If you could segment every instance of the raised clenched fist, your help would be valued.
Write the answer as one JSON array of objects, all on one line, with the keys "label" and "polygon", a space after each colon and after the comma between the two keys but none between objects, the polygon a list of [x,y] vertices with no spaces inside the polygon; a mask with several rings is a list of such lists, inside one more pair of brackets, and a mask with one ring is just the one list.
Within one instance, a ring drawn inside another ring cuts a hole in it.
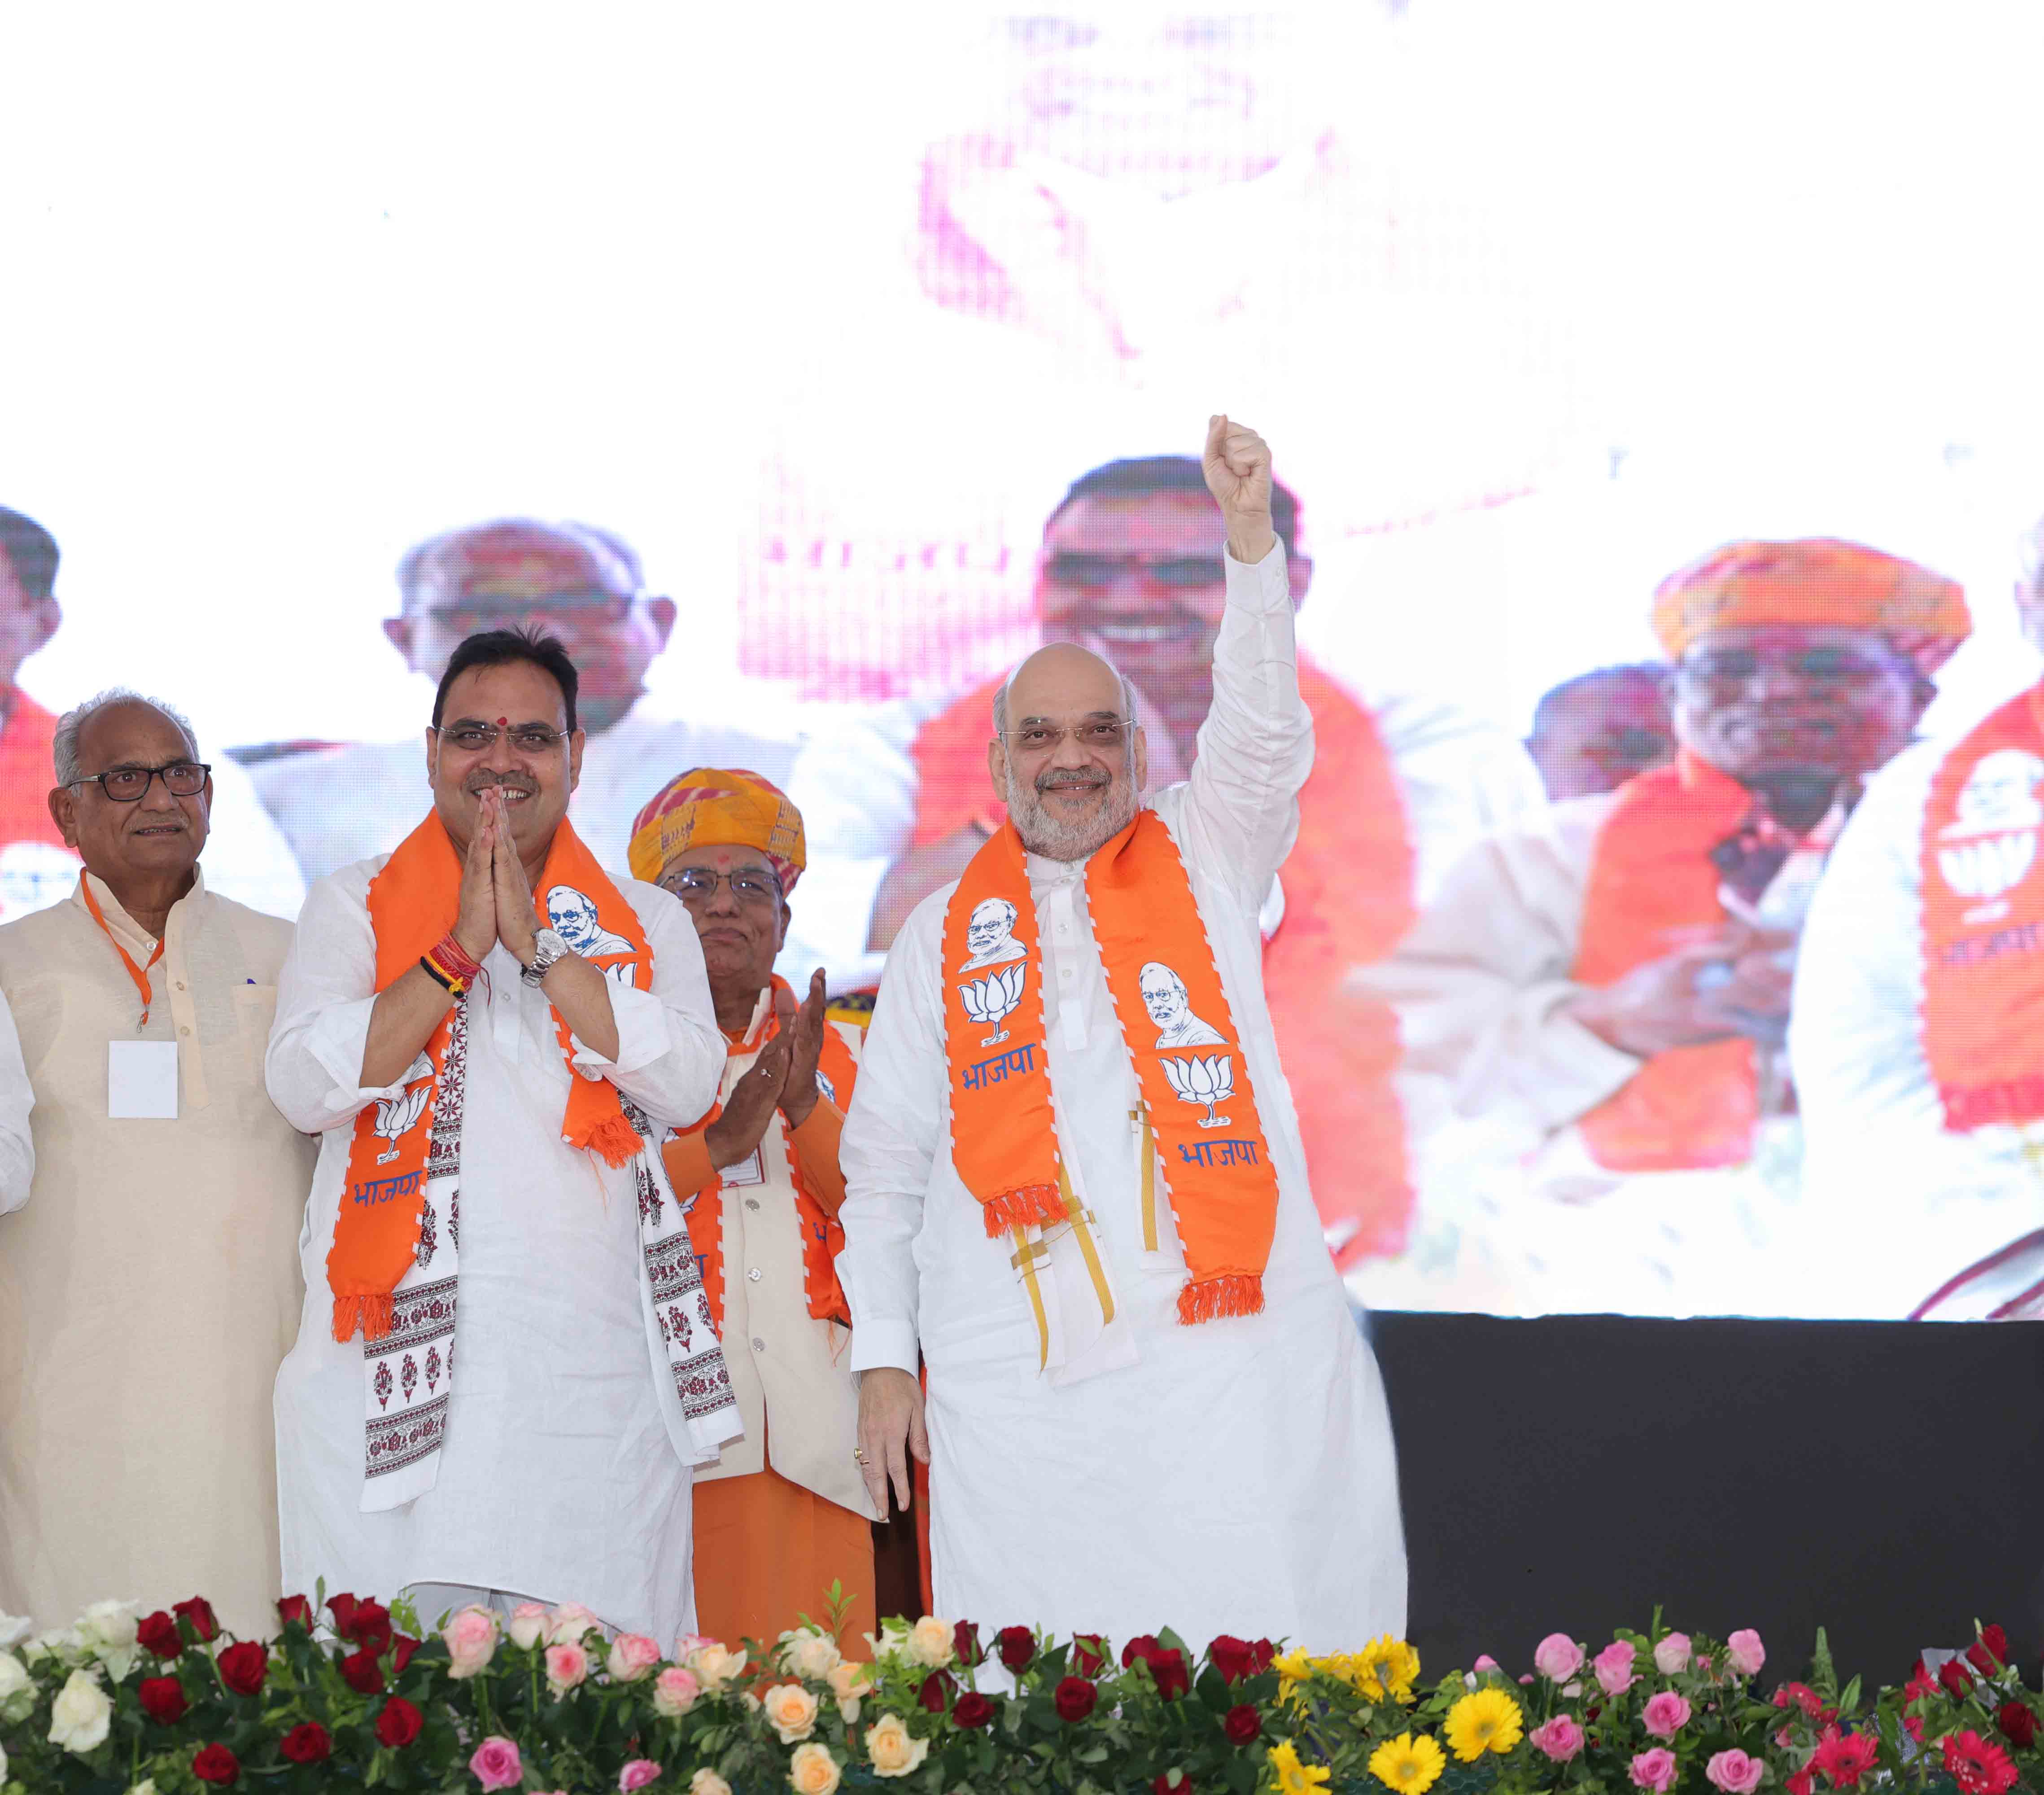
[{"label": "raised clenched fist", "polygon": [[1206,482],[1220,508],[1227,525],[1229,550],[1236,560],[1249,564],[1262,560],[1276,540],[1271,524],[1271,458],[1268,444],[1255,432],[1220,414],[1211,417],[1202,459]]}]

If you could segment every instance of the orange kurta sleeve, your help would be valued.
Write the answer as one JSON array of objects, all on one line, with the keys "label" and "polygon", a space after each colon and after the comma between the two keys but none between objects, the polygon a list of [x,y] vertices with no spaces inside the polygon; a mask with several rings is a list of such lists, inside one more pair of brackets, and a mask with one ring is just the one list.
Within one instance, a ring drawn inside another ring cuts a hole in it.
[{"label": "orange kurta sleeve", "polygon": [[820,1094],[809,1116],[801,1126],[792,1131],[792,1138],[804,1177],[814,1195],[828,1216],[836,1219],[846,1196],[846,1186],[840,1163],[840,1146],[844,1117],[836,1105]]},{"label": "orange kurta sleeve", "polygon": [[705,1131],[700,1129],[670,1139],[662,1148],[663,1166],[678,1197],[702,1190],[718,1177],[706,1147]]}]

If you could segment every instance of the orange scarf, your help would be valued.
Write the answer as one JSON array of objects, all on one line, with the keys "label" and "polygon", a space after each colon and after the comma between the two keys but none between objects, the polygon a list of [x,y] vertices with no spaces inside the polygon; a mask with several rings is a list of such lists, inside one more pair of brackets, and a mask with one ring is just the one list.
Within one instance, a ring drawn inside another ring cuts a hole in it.
[{"label": "orange scarf", "polygon": [[[356,1120],[342,1204],[328,1262],[334,1339],[345,1343],[359,1330],[368,1342],[384,1338],[394,1326],[392,1294],[408,1267],[429,1257],[428,1151],[432,1129],[423,1125],[444,1082],[459,1003],[444,1017],[424,1050],[431,1072],[415,1067],[404,1097],[367,1105]],[[367,901],[377,947],[374,988],[379,993],[409,970],[448,931],[457,912],[462,863],[436,813],[407,836],[369,885]],[[632,982],[649,990],[652,963],[636,914],[564,819],[555,834],[534,899],[537,921],[548,927],[544,895],[559,884],[572,886],[594,901],[601,929],[629,943],[631,951],[605,959],[631,965]],[[612,1167],[622,1167],[643,1150],[644,1143],[623,1113],[614,1085],[573,1075],[561,1131],[569,1145],[594,1151]],[[564,1059],[571,1057],[570,1030],[555,1012],[557,1036]]]},{"label": "orange scarf", "polygon": [[[1300,693],[1315,721],[1316,761],[1300,795],[1300,833],[1281,871],[1284,919],[1264,950],[1265,998],[1285,1062],[1317,1210],[1324,1225],[1350,1235],[1335,1253],[1339,1263],[1403,1251],[1413,1208],[1404,1118],[1394,1083],[1401,1053],[1397,1023],[1388,1002],[1341,988],[1346,970],[1388,955],[1415,921],[1413,848],[1397,767],[1370,710],[1302,656],[1298,673]],[[912,750],[919,782],[914,845],[928,847],[974,823],[993,833],[1005,817],[988,787],[985,756],[996,682],[966,694],[920,728]]]},{"label": "orange scarf", "polygon": [[[1178,1302],[1181,1322],[1260,1312],[1262,1277],[1274,1232],[1278,1187],[1243,1051],[1178,845],[1161,817],[1147,809],[1091,857],[1085,871],[1087,902],[1108,987],[1157,1143],[1189,1275]],[[953,1161],[960,1179],[983,1206],[989,1237],[1079,1219],[1060,1156],[1049,1075],[1036,921],[1022,843],[1012,822],[1004,824],[970,863],[947,908],[940,952],[951,998],[945,1009],[951,1094]],[[1174,1021],[1159,1025],[1145,1007],[1144,974],[1174,975],[1180,992]],[[1013,920],[1002,929],[981,919],[978,949],[967,939],[982,905],[1012,905]]]},{"label": "orange scarf", "polygon": [[[1747,789],[1685,750],[1673,763],[1627,781],[1598,832],[1589,875],[1574,981],[1595,988],[1609,986],[1636,967],[1669,954],[1718,928],[1728,919],[1719,895],[1721,874],[1710,857],[1712,848],[1738,832],[1754,810],[1756,800]],[[1611,1171],[1641,1172],[1734,1167],[1750,1158],[1758,1119],[1758,1081],[1752,1044],[1740,1039],[1675,1049],[1653,1057],[1616,1093],[1578,1120],[1578,1128],[1592,1159]]]},{"label": "orange scarf", "polygon": [[[850,1326],[849,1310],[834,1265],[844,1243],[843,1230],[805,1173],[785,1117],[777,1112],[774,1126],[761,1142],[763,1155],[777,1140],[794,1189],[802,1242],[805,1292],[810,1316]],[[722,1178],[713,1171],[707,1182],[699,1186],[694,1202],[678,1180],[675,1195],[684,1203],[691,1246],[697,1257],[714,1324],[720,1338],[724,1324],[724,1279],[722,1229]],[[848,1106],[857,1076],[857,1061],[836,1027],[826,1022],[819,1063],[820,1101],[832,1101],[841,1111]],[[758,1040],[731,1044],[728,1059],[758,1053],[779,1032],[778,1016],[770,1010]],[[698,1135],[723,1113],[720,1100],[693,1128],[677,1132],[679,1136]],[[773,990],[793,994],[786,980],[774,975]]]},{"label": "orange scarf", "polygon": [[[2022,1125],[2044,1117],[2044,879],[2037,874],[2038,821],[2035,790],[2044,771],[2044,687],[2033,689],[1997,709],[1946,755],[1932,780],[1921,831],[1922,1044],[1950,1131],[1963,1132],[1990,1124]],[[1996,753],[2011,757],[1982,770],[1982,762]]]}]

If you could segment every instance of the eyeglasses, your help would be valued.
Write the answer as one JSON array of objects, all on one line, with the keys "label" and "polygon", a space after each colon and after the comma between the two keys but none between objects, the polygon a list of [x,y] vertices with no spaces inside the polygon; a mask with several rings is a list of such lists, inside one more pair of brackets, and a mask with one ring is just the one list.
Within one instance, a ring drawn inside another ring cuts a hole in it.
[{"label": "eyeglasses", "polygon": [[1747,648],[1703,650],[1685,658],[1679,670],[1685,676],[1704,683],[1727,686],[1747,684],[1757,676],[1763,664],[1774,667],[1812,683],[1837,685],[1867,681],[1895,671],[1897,663],[1848,649],[1832,648],[1815,648],[1766,655]]},{"label": "eyeglasses", "polygon": [[1003,740],[1020,752],[1035,754],[1055,751],[1069,735],[1083,748],[1106,752],[1118,751],[1125,743],[1130,725],[1125,719],[1101,719],[1065,727],[1034,724],[1020,729],[997,732]]},{"label": "eyeglasses", "polygon": [[195,796],[204,789],[210,773],[210,763],[181,760],[153,767],[130,766],[117,767],[98,775],[67,782],[69,788],[90,783],[98,784],[108,798],[120,804],[139,801],[148,791],[152,781],[159,778],[167,790],[176,797]]},{"label": "eyeglasses", "polygon": [[758,904],[779,903],[783,897],[778,881],[770,873],[754,869],[742,869],[724,875],[708,868],[688,868],[661,882],[664,888],[686,901],[706,901],[714,895],[720,882],[728,882],[733,895],[739,901]]},{"label": "eyeglasses", "polygon": [[1177,556],[1152,559],[1139,555],[1118,556],[1077,552],[1058,552],[1047,558],[1044,570],[1046,577],[1056,583],[1092,590],[1105,590],[1126,569],[1151,583],[1177,589],[1196,588],[1221,585],[1225,582],[1225,565],[1220,556]]},{"label": "eyeglasses", "polygon": [[425,617],[467,635],[509,627],[532,620],[559,620],[571,624],[617,625],[625,621],[636,598],[594,589],[527,597],[476,598],[425,609]]},{"label": "eyeglasses", "polygon": [[533,757],[549,753],[567,738],[561,732],[544,725],[520,725],[505,730],[493,725],[465,724],[451,728],[431,726],[443,741],[464,752],[483,752],[494,748],[501,736],[508,734],[515,751]]}]

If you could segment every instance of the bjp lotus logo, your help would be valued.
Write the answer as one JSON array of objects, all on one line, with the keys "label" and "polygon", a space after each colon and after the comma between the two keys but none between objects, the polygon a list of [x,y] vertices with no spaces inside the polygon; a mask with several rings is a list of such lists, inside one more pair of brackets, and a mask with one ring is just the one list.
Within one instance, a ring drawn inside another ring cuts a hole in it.
[{"label": "bjp lotus logo", "polygon": [[1181,1101],[1206,1105],[1207,1115],[1197,1123],[1202,1128],[1230,1124],[1231,1117],[1215,1115],[1216,1106],[1234,1094],[1231,1055],[1222,1054],[1189,1057],[1162,1057],[1159,1062]]},{"label": "bjp lotus logo", "polygon": [[1007,1038],[1007,1031],[999,1024],[1019,1006],[1025,981],[1027,961],[1017,961],[979,980],[966,982],[957,987],[965,1012],[970,1020],[993,1025],[996,1032],[982,1040],[982,1046],[996,1044]]},{"label": "bjp lotus logo", "polygon": [[388,1151],[377,1156],[376,1164],[387,1163],[398,1158],[397,1142],[418,1123],[431,1093],[431,1086],[422,1084],[399,1097],[378,1101],[374,1134],[391,1143]]}]

